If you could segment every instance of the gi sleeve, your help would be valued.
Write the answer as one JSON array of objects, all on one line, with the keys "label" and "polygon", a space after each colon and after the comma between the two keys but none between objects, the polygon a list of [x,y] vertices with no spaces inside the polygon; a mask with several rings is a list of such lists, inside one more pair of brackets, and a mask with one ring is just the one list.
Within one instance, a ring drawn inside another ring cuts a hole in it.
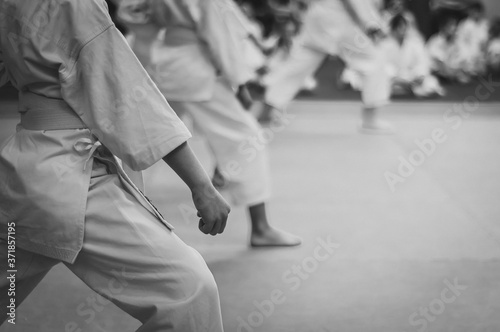
[{"label": "gi sleeve", "polygon": [[155,163],[191,137],[188,130],[174,112],[145,71],[121,34],[110,21],[110,26],[83,45],[74,63],[70,68],[60,68],[60,75],[63,98],[76,112],[91,130],[94,135],[114,154],[134,170],[144,170]]},{"label": "gi sleeve", "polygon": [[245,83],[251,78],[249,72],[245,70],[245,56],[242,52],[245,48],[243,35],[245,35],[244,28],[236,13],[235,3],[230,0],[200,0],[199,4],[201,11],[199,20],[197,23],[197,30],[200,37],[206,44],[210,52],[212,60],[217,68],[226,79],[228,79],[232,86],[238,86]]}]

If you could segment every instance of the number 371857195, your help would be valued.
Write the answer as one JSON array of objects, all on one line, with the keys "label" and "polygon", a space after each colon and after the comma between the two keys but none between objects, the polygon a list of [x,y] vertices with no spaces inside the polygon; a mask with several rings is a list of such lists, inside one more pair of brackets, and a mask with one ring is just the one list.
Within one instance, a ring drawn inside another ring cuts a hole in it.
[{"label": "number 371857195", "polygon": [[14,269],[15,267],[15,253],[16,249],[15,230],[15,224],[16,223],[12,222],[8,224],[8,236],[7,240],[8,258],[8,265],[10,269]]}]

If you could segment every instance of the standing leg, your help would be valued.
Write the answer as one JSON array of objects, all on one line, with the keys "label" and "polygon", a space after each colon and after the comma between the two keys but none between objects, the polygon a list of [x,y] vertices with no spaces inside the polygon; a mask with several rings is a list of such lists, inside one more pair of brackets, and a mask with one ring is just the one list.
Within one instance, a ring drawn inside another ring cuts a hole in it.
[{"label": "standing leg", "polygon": [[67,264],[68,268],[91,288],[126,312],[143,323],[140,332],[176,331],[195,332],[223,332],[217,286],[212,275],[200,254],[184,243],[170,230],[137,201],[129,191],[123,187],[119,177],[115,174],[108,174],[107,167],[96,159],[88,195],[85,228],[85,237],[83,247],[74,264]]},{"label": "standing leg", "polygon": [[354,25],[348,29],[346,29],[339,43],[339,56],[346,62],[347,66],[361,75],[363,80],[362,93],[363,108],[362,113],[362,121],[360,131],[366,134],[389,134],[393,132],[392,126],[384,121],[380,120],[379,109],[389,103],[391,92],[391,79],[386,69],[384,56],[382,52],[378,51],[374,43],[363,32],[359,27]]},{"label": "standing leg", "polygon": [[265,203],[260,203],[249,207],[248,210],[251,222],[251,236],[250,243],[252,247],[289,246],[295,246],[301,244],[301,240],[296,236],[278,229],[272,227],[269,223],[267,216]]},{"label": "standing leg", "polygon": [[299,238],[283,231],[272,228],[269,224],[265,208],[265,204],[271,196],[269,163],[266,144],[270,138],[266,136],[253,116],[244,110],[236,98],[233,91],[224,81],[220,80],[216,85],[212,99],[207,102],[170,102],[173,109],[177,111],[189,113],[197,130],[205,136],[217,162],[218,177],[224,177],[224,189],[232,203],[248,207],[252,224],[251,245],[256,246],[293,246],[302,243]]},{"label": "standing leg", "polygon": [[264,79],[264,84],[266,88],[264,99],[264,107],[258,122],[267,123],[272,120],[272,113],[274,109],[283,110],[292,101],[303,86],[307,79],[310,78],[321,65],[326,56],[324,53],[305,47],[301,43],[296,43],[292,48],[288,57],[282,62],[271,68],[269,73]]}]

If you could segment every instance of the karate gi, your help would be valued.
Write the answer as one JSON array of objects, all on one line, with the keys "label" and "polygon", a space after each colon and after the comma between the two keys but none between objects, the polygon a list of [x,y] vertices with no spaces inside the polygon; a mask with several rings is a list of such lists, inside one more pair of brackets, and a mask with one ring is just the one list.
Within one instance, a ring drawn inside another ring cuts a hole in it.
[{"label": "karate gi", "polygon": [[[409,30],[409,34],[413,37],[419,37],[424,43],[424,39],[418,27],[416,19],[413,13],[407,10],[402,11],[404,12],[399,13],[405,18],[408,23]],[[389,11],[385,10],[381,12],[381,16],[383,24],[383,30],[386,34],[390,34],[390,22],[397,14],[392,13]]]},{"label": "karate gi", "polygon": [[[278,109],[284,108],[295,96],[307,78],[314,74],[328,55],[335,55],[340,57],[346,64],[350,68],[361,74],[363,78],[362,97],[365,108],[375,108],[388,103],[390,95],[390,79],[384,69],[384,60],[376,50],[375,45],[354,20],[342,0],[319,0],[312,3],[304,18],[303,28],[292,48],[289,57],[283,62],[276,66],[272,67],[264,82],[267,89],[265,97],[266,103]],[[360,0],[349,0],[364,24],[376,27],[381,26],[379,13],[372,2],[367,3]]]},{"label": "karate gi", "polygon": [[255,22],[248,17],[246,15],[237,5],[234,12],[243,28],[241,37],[244,41],[242,53],[244,55],[246,64],[246,70],[248,70],[247,76],[251,78],[252,81],[257,81],[259,77],[257,71],[266,65],[267,59],[260,47],[262,36],[262,29],[257,22]]},{"label": "karate gi", "polygon": [[489,24],[487,19],[476,21],[472,19],[466,19],[458,26],[457,35],[458,41],[461,45],[460,51],[465,59],[466,70],[473,76],[483,74],[486,68],[486,63],[484,54],[485,48],[489,38]]},{"label": "karate gi", "polygon": [[251,115],[245,111],[235,96],[234,88],[252,79],[245,56],[241,52],[248,45],[244,37],[247,33],[239,18],[233,0],[124,0],[120,2],[119,16],[130,28],[133,32],[146,27],[155,27],[166,30],[159,44],[155,42],[148,48],[150,52],[147,63],[143,63],[174,110],[181,116],[191,116],[196,131],[204,135],[213,153],[219,170],[227,181],[225,189],[228,198],[233,204],[250,206],[268,201],[270,194],[270,183],[267,152],[265,145],[266,141],[261,138],[259,125]]},{"label": "karate gi", "polygon": [[431,66],[432,70],[435,74],[448,79],[456,79],[461,82],[468,82],[472,77],[467,65],[467,60],[462,51],[462,46],[457,38],[448,41],[447,38],[441,34],[437,34],[428,41],[426,47],[431,60]]},{"label": "karate gi", "polygon": [[19,111],[22,118],[16,132],[0,149],[0,261],[1,321],[7,318],[5,310],[7,304],[6,251],[7,224],[16,223],[17,301],[18,306],[54,265],[62,262],[91,288],[143,323],[139,331],[222,331],[218,294],[213,277],[200,255],[185,244],[172,232],[172,228],[123,171],[116,156],[132,169],[139,171],[149,167],[191,137],[189,132],[154,85],[109,17],[104,0],[0,0],[0,83],[10,80],[20,92]]},{"label": "karate gi", "polygon": [[[383,41],[380,45],[381,50],[388,61],[387,68],[391,77],[397,82],[405,83],[416,96],[422,97],[434,94],[443,94],[444,91],[436,77],[431,74],[430,60],[426,50],[425,45],[420,37],[416,36],[412,33],[408,33],[401,46],[395,38],[390,37]],[[418,79],[422,80],[419,84],[413,83]]]},{"label": "karate gi", "polygon": [[500,71],[500,38],[495,38],[491,40],[490,41],[486,49],[486,60],[489,67],[491,69],[497,73],[497,75]]}]

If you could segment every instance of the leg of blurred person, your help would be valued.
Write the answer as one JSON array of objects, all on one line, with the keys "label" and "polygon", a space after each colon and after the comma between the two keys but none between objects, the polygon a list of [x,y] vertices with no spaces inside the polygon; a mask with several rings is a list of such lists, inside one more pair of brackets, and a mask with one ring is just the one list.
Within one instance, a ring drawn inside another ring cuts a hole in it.
[{"label": "leg of blurred person", "polygon": [[284,110],[301,89],[308,78],[312,77],[327,56],[327,54],[304,46],[297,43],[293,45],[289,55],[281,63],[277,63],[265,77],[263,82],[266,89],[264,99],[264,108],[258,119],[262,123],[269,123],[273,118],[273,110]]},{"label": "leg of blurred person", "polygon": [[357,27],[353,27],[352,33],[344,35],[340,42],[339,55],[349,68],[358,73],[362,80],[362,90],[361,90],[363,106],[362,115],[362,121],[360,127],[360,132],[367,134],[389,134],[393,132],[392,126],[380,119],[379,113],[379,109],[389,103],[391,92],[391,78],[386,69],[385,60],[382,53],[377,50],[375,44]]},{"label": "leg of blurred person", "polygon": [[169,101],[172,107],[179,115],[186,114],[190,116],[197,131],[204,135],[215,158],[217,166],[215,181],[229,196],[230,200],[236,205],[248,207],[251,224],[250,244],[255,247],[262,246],[294,246],[302,243],[298,237],[270,226],[266,212],[266,202],[270,199],[271,193],[269,164],[267,148],[268,138],[253,116],[244,109],[236,98],[232,89],[224,79],[218,79],[214,91],[212,100],[204,102],[189,102]]},{"label": "leg of blurred person", "polygon": [[[362,83],[362,98],[363,102],[362,121],[360,132],[368,134],[380,134],[391,133],[392,129],[390,125],[380,120],[378,114],[378,109],[388,103],[390,94],[390,78],[384,70],[383,61],[375,50],[373,45],[368,44],[364,47],[358,48],[346,38],[340,45],[340,51],[339,56],[346,62],[347,66],[361,77]],[[273,69],[265,81],[266,90],[264,99],[266,104],[259,118],[260,122],[270,122],[273,117],[273,109],[283,110],[295,96],[302,86],[304,81],[318,69],[327,55],[316,50],[299,45],[295,45],[289,57],[279,66]]]}]

